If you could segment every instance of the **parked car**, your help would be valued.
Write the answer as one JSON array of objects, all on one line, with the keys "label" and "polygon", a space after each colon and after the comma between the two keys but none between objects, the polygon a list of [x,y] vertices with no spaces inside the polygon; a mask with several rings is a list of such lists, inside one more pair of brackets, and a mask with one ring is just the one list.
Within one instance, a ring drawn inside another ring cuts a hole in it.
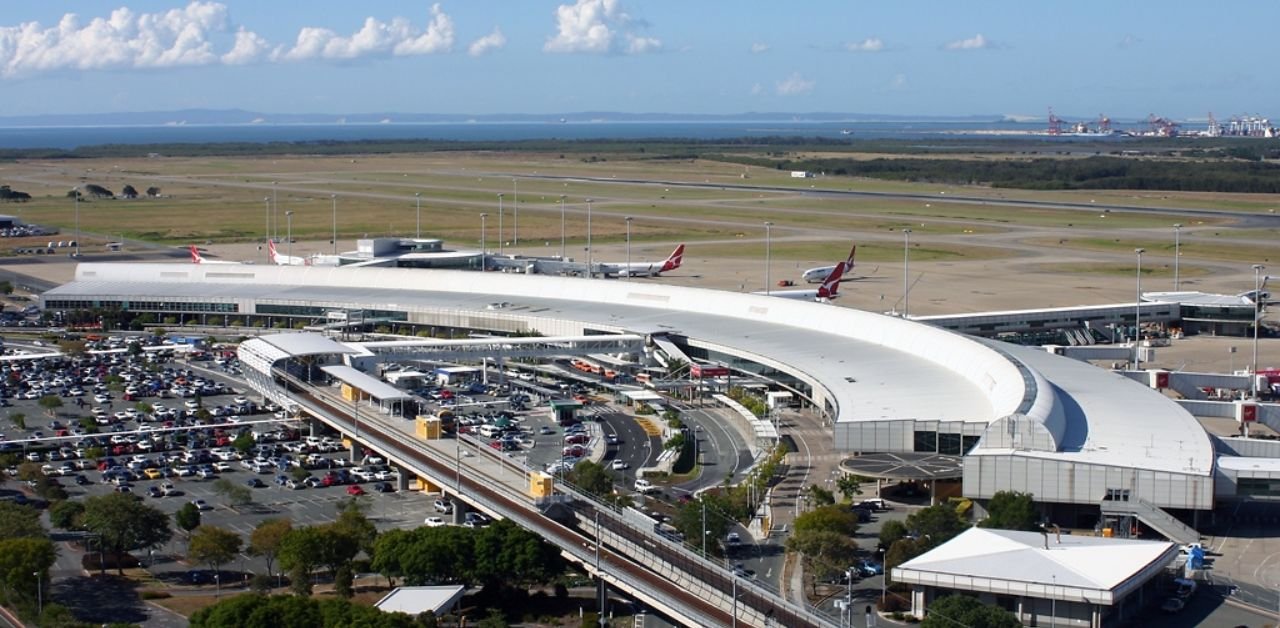
[{"label": "parked car", "polygon": [[442,499],[437,499],[433,501],[433,506],[436,511],[443,514],[451,514],[453,510],[452,504]]},{"label": "parked car", "polygon": [[424,521],[424,525],[428,527],[439,527],[447,525],[441,517],[435,516],[427,517]]},{"label": "parked car", "polygon": [[206,511],[214,509],[212,506],[208,504],[205,500],[201,499],[196,499],[191,502],[199,511]]},{"label": "parked car", "polygon": [[360,485],[356,484],[352,484],[347,487],[346,491],[348,495],[355,496],[362,496],[366,494],[364,490]]}]

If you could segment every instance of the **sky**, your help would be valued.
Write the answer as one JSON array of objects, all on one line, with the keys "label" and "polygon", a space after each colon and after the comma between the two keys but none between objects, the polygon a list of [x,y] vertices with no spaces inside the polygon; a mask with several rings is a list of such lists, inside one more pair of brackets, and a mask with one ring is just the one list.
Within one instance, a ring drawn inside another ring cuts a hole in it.
[{"label": "sky", "polygon": [[1161,2],[954,0],[814,0],[793,3],[746,0],[472,0],[434,3],[380,0],[198,0],[47,0],[39,2],[8,2],[0,22],[0,116],[237,108],[268,113],[552,113],[594,111],[730,114],[749,111],[874,113],[908,115],[1005,115],[1044,119],[1050,106],[1061,115],[1142,119],[1151,113],[1180,120],[1248,113],[1267,115],[1280,96],[1271,47],[1280,18],[1280,2]]}]

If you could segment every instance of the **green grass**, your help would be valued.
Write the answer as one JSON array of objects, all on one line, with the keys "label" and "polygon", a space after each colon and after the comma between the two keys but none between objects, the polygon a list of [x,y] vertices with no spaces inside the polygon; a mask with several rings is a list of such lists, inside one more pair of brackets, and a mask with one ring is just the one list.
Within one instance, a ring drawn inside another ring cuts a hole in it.
[{"label": "green grass", "polygon": [[[1136,269],[1135,264],[1096,262],[1084,263],[1057,263],[1031,264],[1028,269],[1035,272],[1066,274],[1079,274],[1130,277],[1134,276]],[[1161,277],[1172,277],[1174,273],[1171,263],[1145,264],[1142,270],[1142,276]],[[1206,268],[1180,264],[1179,273],[1180,277],[1197,277],[1210,275],[1210,271]]]},{"label": "green grass", "polygon": [[[833,263],[846,257],[848,253],[849,242],[843,240],[806,242],[776,241],[770,245],[770,256],[776,261],[804,261],[813,262],[823,260]],[[911,261],[968,261],[1007,258],[1017,254],[1013,251],[991,247],[911,243]],[[764,257],[764,245],[758,241],[747,244],[704,244],[689,253],[698,256],[739,259],[756,259]],[[903,258],[902,246],[876,243],[858,244],[857,259],[859,263],[882,263],[901,262]]]},{"label": "green grass", "polygon": [[[1134,254],[1135,248],[1144,248],[1147,256],[1166,257],[1173,257],[1174,245],[1172,241],[1122,238],[1109,239],[1093,238],[1064,238],[1058,239],[1034,238],[1026,242],[1036,244],[1042,244],[1050,247]],[[1181,242],[1182,259],[1189,258],[1247,263],[1265,262],[1276,253],[1275,247],[1251,245],[1223,245],[1200,242]]]}]

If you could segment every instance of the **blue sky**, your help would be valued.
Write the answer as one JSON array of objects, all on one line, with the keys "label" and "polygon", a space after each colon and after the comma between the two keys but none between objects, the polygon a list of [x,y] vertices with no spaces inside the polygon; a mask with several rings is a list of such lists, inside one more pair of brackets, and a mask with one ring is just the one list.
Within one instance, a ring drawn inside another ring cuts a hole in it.
[{"label": "blue sky", "polygon": [[886,113],[932,115],[1005,114],[1044,117],[1049,105],[1062,115],[1139,118],[1151,113],[1178,118],[1269,112],[1280,94],[1268,45],[1280,20],[1280,2],[1159,3],[912,0],[798,2],[619,0],[413,2],[378,0],[245,1],[85,0],[7,3],[0,24],[0,115],[237,108],[289,113],[548,113],[582,111],[726,113],[753,111]]}]

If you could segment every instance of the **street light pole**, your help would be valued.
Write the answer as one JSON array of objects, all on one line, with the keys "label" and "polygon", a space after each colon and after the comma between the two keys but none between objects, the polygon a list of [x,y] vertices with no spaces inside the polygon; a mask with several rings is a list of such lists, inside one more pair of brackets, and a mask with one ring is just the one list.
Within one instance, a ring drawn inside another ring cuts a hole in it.
[{"label": "street light pole", "polygon": [[481,247],[482,251],[481,264],[481,271],[485,270],[487,267],[487,258],[486,260],[487,251],[485,243],[486,233],[486,224],[488,213],[481,213],[480,216],[482,224],[481,237]]},{"label": "street light pole", "polygon": [[1251,386],[1252,395],[1254,399],[1258,399],[1257,372],[1259,371],[1258,354],[1258,348],[1259,328],[1261,323],[1260,306],[1262,299],[1261,294],[1260,273],[1265,267],[1259,264],[1254,264],[1252,267],[1255,273],[1254,312],[1252,359],[1253,364],[1250,370]]},{"label": "street light pole", "polygon": [[774,223],[767,221],[764,224],[766,231],[766,244],[765,277],[765,294],[769,295],[771,291],[771,228]]},{"label": "street light pole", "polygon": [[518,246],[518,179],[513,178],[513,242],[513,246]]},{"label": "street light pole", "polygon": [[909,314],[909,241],[912,230],[908,228],[903,230],[904,238],[904,271],[903,284],[904,288],[903,303],[903,319],[907,318]]},{"label": "street light pole", "polygon": [[38,616],[43,615],[43,604],[42,583],[42,579],[38,570],[37,572],[33,572],[33,576],[35,577],[37,582],[38,604]]},{"label": "street light pole", "polygon": [[270,263],[270,249],[271,233],[270,229],[271,221],[271,198],[264,196],[264,204],[265,208],[264,212],[265,218],[264,250],[268,263]]},{"label": "street light pole", "polygon": [[504,232],[503,219],[504,215],[503,204],[504,193],[499,193],[497,194],[499,205],[499,255],[503,254],[504,240]]},{"label": "street light pole", "polygon": [[706,556],[706,539],[707,535],[706,518],[706,504],[705,499],[700,498],[701,506],[702,529],[701,550],[704,560]]},{"label": "street light pole", "polygon": [[74,217],[76,237],[75,254],[78,258],[80,254],[80,242],[79,211],[79,200],[80,196],[79,187],[77,186],[73,188],[74,195],[75,219]]},{"label": "street light pole", "polygon": [[1057,624],[1056,609],[1056,597],[1054,597],[1054,593],[1056,590],[1056,574],[1051,574],[1053,585],[1050,595],[1051,603],[1051,626],[1055,628]]},{"label": "street light pole", "polygon": [[587,263],[587,274],[588,278],[593,277],[593,265],[592,236],[592,199],[586,199],[587,207],[587,241],[586,245],[588,258]]},{"label": "street light pole", "polygon": [[565,241],[565,201],[566,195],[560,195],[559,200],[560,200],[561,228],[561,245],[560,256],[562,263],[565,259],[566,254]]},{"label": "street light pole", "polygon": [[631,273],[630,271],[631,259],[631,224],[633,219],[630,215],[624,218],[626,229],[626,265],[627,271],[625,276],[629,281]]},{"label": "street light pole", "polygon": [[332,250],[334,255],[336,256],[338,246],[336,236],[336,193],[331,195],[332,207]]},{"label": "street light pole", "polygon": [[415,192],[416,210],[416,227],[415,238],[421,238],[421,192]]},{"label": "street light pole", "polygon": [[1135,370],[1140,370],[1141,358],[1141,327],[1140,322],[1141,300],[1141,286],[1142,256],[1145,252],[1145,248],[1136,248],[1135,251],[1137,258],[1136,273],[1135,320],[1134,353],[1134,364]]},{"label": "street light pole", "polygon": [[286,236],[287,240],[287,254],[289,258],[289,264],[293,265],[292,246],[291,223],[294,212],[291,210],[286,212],[287,228],[287,232]]},{"label": "street light pole", "polygon": [[272,215],[274,228],[271,238],[278,241],[278,206],[277,181],[272,181]]},{"label": "street light pole", "polygon": [[1174,290],[1178,292],[1180,285],[1179,263],[1180,261],[1180,231],[1183,226],[1180,222],[1173,225],[1174,230],[1175,242],[1174,276]]}]

